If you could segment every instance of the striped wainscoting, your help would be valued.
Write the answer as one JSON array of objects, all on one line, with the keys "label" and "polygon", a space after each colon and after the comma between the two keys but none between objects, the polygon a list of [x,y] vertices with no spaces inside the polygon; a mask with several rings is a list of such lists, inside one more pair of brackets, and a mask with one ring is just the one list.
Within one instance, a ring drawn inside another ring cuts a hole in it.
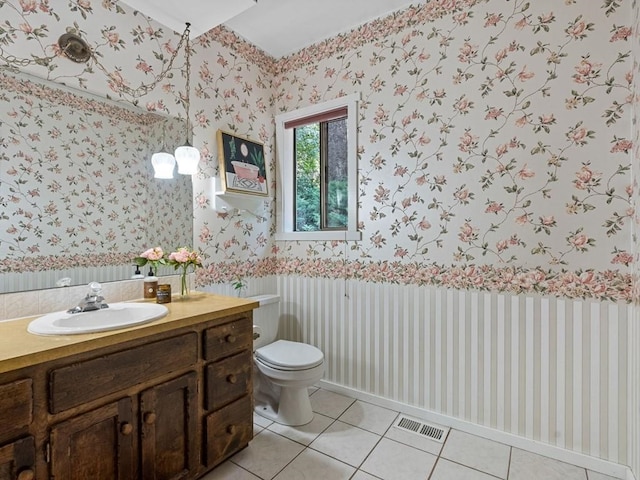
[{"label": "striped wainscoting", "polygon": [[325,352],[327,363],[326,380],[342,386],[559,447],[626,465],[638,454],[631,449],[638,444],[632,438],[635,429],[629,426],[632,398],[631,385],[637,385],[629,366],[632,307],[627,304],[454,290],[281,275],[278,279],[278,291],[282,297],[280,322],[283,337],[315,344]]},{"label": "striped wainscoting", "polygon": [[632,433],[632,438],[630,446],[631,455],[630,462],[631,468],[634,473],[636,478],[640,478],[640,308],[635,304],[633,319],[630,323],[630,346],[631,344],[629,367],[631,380],[630,385],[631,394],[630,396],[629,423]]}]

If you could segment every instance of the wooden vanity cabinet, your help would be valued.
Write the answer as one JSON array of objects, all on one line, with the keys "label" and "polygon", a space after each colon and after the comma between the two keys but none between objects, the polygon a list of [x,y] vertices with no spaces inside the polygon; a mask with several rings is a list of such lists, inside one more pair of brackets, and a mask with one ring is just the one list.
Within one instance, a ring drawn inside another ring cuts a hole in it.
[{"label": "wooden vanity cabinet", "polygon": [[191,478],[198,469],[199,451],[199,444],[197,437],[198,404],[197,399],[197,375],[193,372],[163,383],[143,392],[140,401],[141,434],[140,439],[141,449],[141,479],[174,480]]},{"label": "wooden vanity cabinet", "polygon": [[35,444],[33,436],[27,435],[33,420],[33,381],[29,378],[22,378],[17,380],[0,385],[0,480],[33,480],[35,476]]},{"label": "wooden vanity cabinet", "polygon": [[72,418],[54,426],[51,430],[49,448],[52,479],[83,480],[89,479],[102,480],[123,480],[136,478],[136,465],[134,444],[135,424],[131,398],[127,397],[99,408]]},{"label": "wooden vanity cabinet", "polygon": [[1,446],[0,447],[0,480],[35,480],[35,445],[33,436],[29,436]]},{"label": "wooden vanity cabinet", "polygon": [[204,401],[205,409],[209,412],[205,419],[204,432],[204,443],[205,464],[209,469],[218,464],[248,444],[253,435],[252,361],[253,331],[252,318],[240,318],[204,331],[204,358],[207,363],[205,369],[206,388]]},{"label": "wooden vanity cabinet", "polygon": [[198,478],[247,445],[253,434],[252,389],[252,311],[240,313],[210,320],[67,356],[62,355],[49,361],[0,375],[0,480],[190,480]]}]

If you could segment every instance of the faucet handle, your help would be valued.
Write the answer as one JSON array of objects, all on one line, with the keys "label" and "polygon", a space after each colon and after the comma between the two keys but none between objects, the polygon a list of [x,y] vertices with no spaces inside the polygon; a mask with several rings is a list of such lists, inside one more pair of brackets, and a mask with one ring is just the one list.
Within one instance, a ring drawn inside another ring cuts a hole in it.
[{"label": "faucet handle", "polygon": [[88,284],[89,290],[90,295],[95,296],[93,295],[98,295],[101,293],[102,287],[100,283],[94,281]]}]

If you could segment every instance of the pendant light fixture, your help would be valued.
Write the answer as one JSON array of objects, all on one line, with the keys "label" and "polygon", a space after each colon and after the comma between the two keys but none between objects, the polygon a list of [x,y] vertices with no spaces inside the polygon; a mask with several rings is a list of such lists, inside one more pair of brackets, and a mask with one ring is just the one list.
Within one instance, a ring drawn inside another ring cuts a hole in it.
[{"label": "pendant light fixture", "polygon": [[178,165],[178,173],[188,175],[192,175],[197,173],[198,164],[200,160],[200,154],[199,150],[191,145],[189,138],[191,132],[189,108],[190,108],[190,58],[191,52],[189,40],[189,35],[190,23],[186,23],[186,49],[185,53],[186,59],[186,89],[185,96],[186,122],[187,132],[185,145],[178,147],[175,151],[175,158]]},{"label": "pendant light fixture", "polygon": [[154,171],[154,178],[159,179],[173,179],[173,173],[176,161],[173,155],[169,153],[165,152],[159,152],[153,154],[151,160]]},{"label": "pendant light fixture", "polygon": [[173,179],[173,173],[176,162],[174,156],[166,151],[166,146],[164,142],[166,131],[166,124],[163,119],[162,128],[162,137],[163,141],[161,151],[153,154],[151,158],[151,162],[154,170],[154,178],[159,179]]}]

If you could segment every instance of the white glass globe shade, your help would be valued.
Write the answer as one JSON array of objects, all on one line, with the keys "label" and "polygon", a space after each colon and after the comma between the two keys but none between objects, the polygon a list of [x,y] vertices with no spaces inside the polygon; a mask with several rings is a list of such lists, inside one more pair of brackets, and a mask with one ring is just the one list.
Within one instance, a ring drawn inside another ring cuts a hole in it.
[{"label": "white glass globe shade", "polygon": [[200,153],[198,149],[189,145],[179,146],[175,151],[175,156],[178,166],[178,174],[191,175],[196,174],[198,169],[198,164],[200,160]]},{"label": "white glass globe shade", "polygon": [[163,179],[169,179],[173,178],[173,172],[176,161],[173,155],[165,152],[161,152],[157,153],[154,153],[151,160],[154,171],[154,178]]}]

